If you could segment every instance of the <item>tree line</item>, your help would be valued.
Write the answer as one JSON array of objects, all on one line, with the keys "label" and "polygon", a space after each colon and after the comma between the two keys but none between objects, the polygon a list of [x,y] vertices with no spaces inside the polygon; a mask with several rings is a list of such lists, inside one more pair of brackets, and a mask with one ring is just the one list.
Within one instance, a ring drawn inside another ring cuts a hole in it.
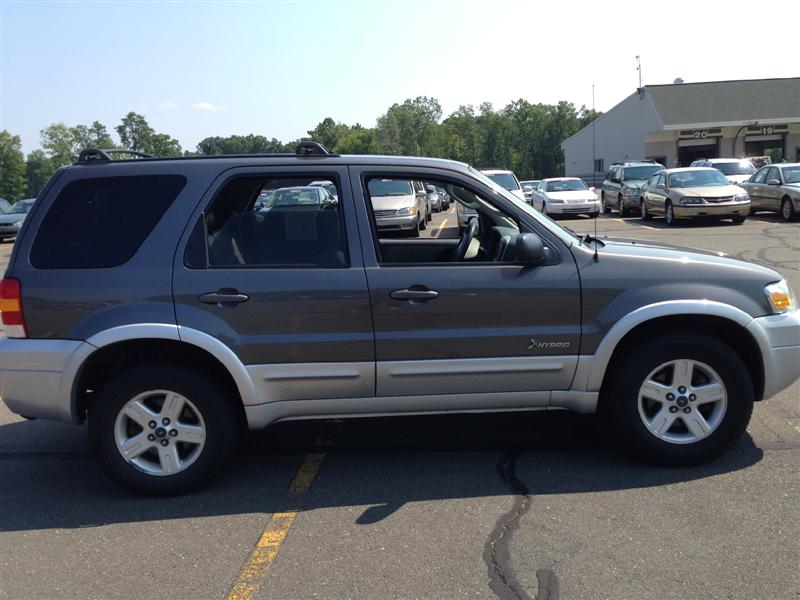
[{"label": "tree line", "polygon": [[20,136],[0,130],[0,196],[12,201],[35,196],[58,167],[74,163],[84,148],[112,148],[133,150],[159,156],[194,156],[228,154],[257,154],[293,152],[299,142],[310,139],[321,143],[334,153],[427,156],[454,159],[483,168],[509,168],[522,179],[563,175],[565,158],[559,144],[602,113],[564,101],[554,104],[533,104],[521,98],[496,111],[490,102],[479,106],[463,105],[444,119],[438,99],[422,96],[394,104],[378,118],[375,126],[348,125],[326,117],[302,138],[285,143],[275,138],[252,134],[208,137],[199,142],[195,150],[184,150],[178,140],[154,130],[142,115],[132,112],[127,114],[114,129],[119,141],[115,141],[103,123],[95,121],[88,125],[68,126],[62,123],[51,124],[40,132],[40,148],[23,155]]}]

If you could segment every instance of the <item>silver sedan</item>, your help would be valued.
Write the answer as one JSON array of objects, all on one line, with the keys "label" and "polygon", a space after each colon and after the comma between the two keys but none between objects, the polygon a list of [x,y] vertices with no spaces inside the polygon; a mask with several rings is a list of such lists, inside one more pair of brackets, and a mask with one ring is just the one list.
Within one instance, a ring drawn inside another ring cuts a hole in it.
[{"label": "silver sedan", "polygon": [[794,219],[800,214],[800,163],[787,163],[762,167],[749,180],[739,185],[748,192],[751,203],[751,211],[756,212],[761,210],[779,212],[782,218],[787,221]]}]

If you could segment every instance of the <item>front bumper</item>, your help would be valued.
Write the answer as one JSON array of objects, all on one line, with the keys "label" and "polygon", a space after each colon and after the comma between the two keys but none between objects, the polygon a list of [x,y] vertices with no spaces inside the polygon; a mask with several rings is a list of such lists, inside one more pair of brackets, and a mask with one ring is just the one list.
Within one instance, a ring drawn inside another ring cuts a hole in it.
[{"label": "front bumper", "polygon": [[760,317],[754,320],[746,327],[757,341],[761,351],[764,369],[764,399],[768,398],[788,387],[800,378],[800,310],[796,310],[790,313]]},{"label": "front bumper", "polygon": [[592,202],[569,203],[557,204],[551,202],[547,204],[547,213],[550,214],[562,215],[571,214],[589,214],[598,213],[601,209],[600,201],[594,201]]},{"label": "front bumper", "polygon": [[419,222],[416,215],[410,215],[406,216],[399,216],[384,218],[376,218],[376,223],[379,230],[411,230],[418,226]]},{"label": "front bumper", "polygon": [[95,347],[85,342],[69,340],[14,339],[0,338],[0,395],[10,410],[19,415],[76,423],[81,420],[73,401],[73,388],[79,367]]},{"label": "front bumper", "polygon": [[750,201],[744,202],[729,202],[714,204],[705,204],[685,205],[673,204],[673,210],[676,218],[703,218],[707,217],[718,218],[728,218],[736,216],[745,216],[749,214],[751,206]]}]

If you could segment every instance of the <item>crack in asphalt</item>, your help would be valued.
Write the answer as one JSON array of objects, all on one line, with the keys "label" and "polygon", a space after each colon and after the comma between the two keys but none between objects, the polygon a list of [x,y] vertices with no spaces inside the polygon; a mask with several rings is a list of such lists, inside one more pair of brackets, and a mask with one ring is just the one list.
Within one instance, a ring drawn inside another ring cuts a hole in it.
[{"label": "crack in asphalt", "polygon": [[[532,498],[529,490],[522,480],[516,475],[516,465],[522,451],[518,449],[507,452],[501,459],[496,468],[499,476],[509,487],[514,494],[514,503],[511,509],[499,518],[484,547],[484,560],[487,564],[490,588],[500,599],[533,600],[520,583],[510,561],[510,543],[514,533],[519,527],[521,517],[529,510]],[[537,569],[538,591],[536,600],[558,600],[559,592],[559,580],[554,571],[548,568]]]}]

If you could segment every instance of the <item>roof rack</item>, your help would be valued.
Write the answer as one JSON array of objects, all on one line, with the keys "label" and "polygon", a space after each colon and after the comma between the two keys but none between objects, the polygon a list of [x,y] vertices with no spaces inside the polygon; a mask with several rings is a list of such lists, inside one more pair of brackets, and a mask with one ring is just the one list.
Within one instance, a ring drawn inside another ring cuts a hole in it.
[{"label": "roof rack", "polygon": [[657,164],[661,164],[656,161],[651,159],[629,159],[624,161],[616,161],[611,163],[611,165],[621,165],[629,163],[638,163]]},{"label": "roof rack", "polygon": [[82,164],[97,162],[112,162],[111,154],[124,154],[142,158],[154,158],[153,155],[131,150],[121,149],[108,149],[86,148],[80,152],[77,163]]},{"label": "roof rack", "polygon": [[299,156],[336,156],[329,151],[325,146],[318,142],[310,141],[305,141],[300,143],[296,147],[295,154]]}]

